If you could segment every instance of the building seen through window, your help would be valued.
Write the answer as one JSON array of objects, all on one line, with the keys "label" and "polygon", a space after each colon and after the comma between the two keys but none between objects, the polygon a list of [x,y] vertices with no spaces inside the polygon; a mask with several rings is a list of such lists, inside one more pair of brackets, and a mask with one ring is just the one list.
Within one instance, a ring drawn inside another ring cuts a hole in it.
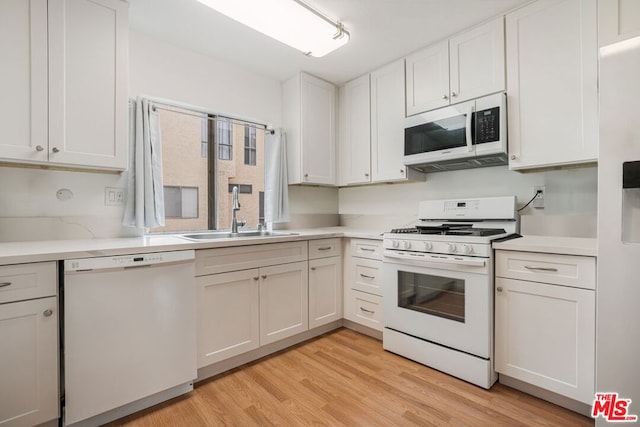
[{"label": "building seen through window", "polygon": [[165,226],[150,231],[155,232],[171,232],[228,229],[231,223],[231,193],[233,186],[238,186],[241,209],[237,214],[238,219],[246,220],[247,227],[253,227],[264,220],[264,131],[249,123],[203,114],[168,106],[159,106],[165,204]]}]

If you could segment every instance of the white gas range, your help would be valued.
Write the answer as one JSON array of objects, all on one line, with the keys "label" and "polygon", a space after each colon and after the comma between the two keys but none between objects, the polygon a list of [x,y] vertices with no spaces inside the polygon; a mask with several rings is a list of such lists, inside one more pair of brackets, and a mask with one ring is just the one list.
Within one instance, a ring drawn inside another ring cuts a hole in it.
[{"label": "white gas range", "polygon": [[490,388],[497,378],[493,368],[493,252],[491,246],[493,240],[510,236],[518,231],[515,196],[425,201],[419,204],[419,221],[415,227],[394,230],[384,234],[383,298],[384,314],[383,346],[388,350],[455,376],[485,388]]}]

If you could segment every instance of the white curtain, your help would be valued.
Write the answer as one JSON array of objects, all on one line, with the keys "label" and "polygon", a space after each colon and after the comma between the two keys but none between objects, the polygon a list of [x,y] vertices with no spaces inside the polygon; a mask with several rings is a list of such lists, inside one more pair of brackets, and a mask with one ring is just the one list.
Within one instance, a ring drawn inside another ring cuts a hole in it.
[{"label": "white curtain", "polygon": [[265,141],[265,221],[273,223],[286,222],[290,221],[288,191],[287,161],[286,152],[286,133],[278,129],[274,134],[267,133]]},{"label": "white curtain", "polygon": [[162,177],[162,162],[161,139],[159,124],[159,114],[148,99],[138,97],[130,109],[130,141],[129,164],[127,184],[127,194],[123,221],[123,225],[141,228],[152,228],[164,226],[164,197]]}]

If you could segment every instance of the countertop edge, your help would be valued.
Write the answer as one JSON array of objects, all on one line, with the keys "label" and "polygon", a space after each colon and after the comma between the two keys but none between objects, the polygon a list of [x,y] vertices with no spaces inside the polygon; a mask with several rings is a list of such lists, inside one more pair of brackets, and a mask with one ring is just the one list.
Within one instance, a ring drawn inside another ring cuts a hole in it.
[{"label": "countertop edge", "polygon": [[563,237],[526,235],[519,238],[510,240],[503,242],[493,243],[492,247],[497,250],[505,250],[529,252],[546,253],[581,256],[597,257],[597,238],[591,238]]}]

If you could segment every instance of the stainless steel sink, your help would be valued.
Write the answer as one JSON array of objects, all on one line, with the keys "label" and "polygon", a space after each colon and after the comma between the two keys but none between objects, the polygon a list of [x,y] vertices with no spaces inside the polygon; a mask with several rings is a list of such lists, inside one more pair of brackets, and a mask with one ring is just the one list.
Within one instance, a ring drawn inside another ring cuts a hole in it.
[{"label": "stainless steel sink", "polygon": [[217,231],[187,234],[179,236],[188,240],[197,241],[216,240],[220,239],[233,238],[256,237],[276,237],[293,235],[297,235],[298,233],[279,232],[263,230],[248,230],[244,231],[240,231],[237,233],[232,233],[228,231]]}]

